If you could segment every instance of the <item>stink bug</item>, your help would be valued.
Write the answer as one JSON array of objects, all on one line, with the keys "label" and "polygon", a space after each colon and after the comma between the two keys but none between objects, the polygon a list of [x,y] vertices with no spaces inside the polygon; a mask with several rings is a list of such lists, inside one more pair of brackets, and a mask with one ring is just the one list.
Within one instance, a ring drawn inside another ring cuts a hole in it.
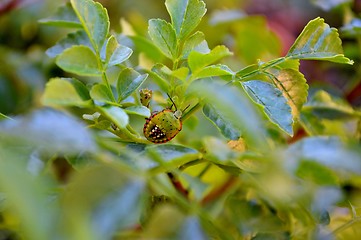
[{"label": "stink bug", "polygon": [[[182,111],[177,109],[175,104],[172,99],[168,96],[173,103],[170,109],[165,109],[159,112],[155,112],[148,118],[146,118],[146,122],[143,129],[144,136],[150,141],[154,143],[165,143],[169,141],[175,137],[182,129],[182,120],[181,122]],[[171,109],[174,104],[175,111],[171,110]]]}]

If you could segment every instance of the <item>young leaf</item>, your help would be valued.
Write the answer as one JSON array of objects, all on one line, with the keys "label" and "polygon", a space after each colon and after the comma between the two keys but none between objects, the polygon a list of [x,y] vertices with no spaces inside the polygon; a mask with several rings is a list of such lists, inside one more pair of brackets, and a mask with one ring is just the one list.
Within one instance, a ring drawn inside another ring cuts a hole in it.
[{"label": "young leaf", "polygon": [[319,17],[315,19],[310,21],[298,37],[295,42],[290,49],[286,56],[293,59],[306,59],[323,60],[340,63],[353,64],[353,61],[347,58],[343,55],[343,51],[340,39],[336,28],[331,28],[328,24],[324,23],[323,19]]},{"label": "young leaf", "polygon": [[306,104],[302,110],[304,112],[309,112],[318,117],[323,118],[334,120],[336,119],[361,118],[361,112],[355,110],[344,100],[333,97],[325,91],[321,90],[316,93],[312,97],[308,103]]},{"label": "young leaf", "polygon": [[127,114],[133,114],[145,117],[147,118],[150,117],[151,114],[149,108],[142,106],[133,106],[129,107],[125,109],[124,109]]},{"label": "young leaf", "polygon": [[71,0],[71,3],[75,12],[90,40],[96,52],[99,53],[105,41],[108,34],[109,28],[109,18],[106,10],[100,3],[89,0]]},{"label": "young leaf", "polygon": [[56,64],[65,71],[79,75],[84,76],[100,76],[103,71],[99,68],[97,58],[94,53],[89,47],[83,46],[72,46],[59,55],[56,60]]},{"label": "young leaf", "polygon": [[48,18],[43,19],[39,20],[39,22],[47,25],[61,27],[81,28],[82,26],[73,9],[69,3],[66,4],[66,5],[59,7],[54,15]]},{"label": "young leaf", "polygon": [[202,70],[193,76],[194,79],[201,78],[211,77],[218,76],[231,76],[235,73],[226,65],[221,64],[217,64],[215,65],[211,65],[202,69]]},{"label": "young leaf", "polygon": [[111,93],[110,93],[108,88],[103,84],[99,83],[100,84],[95,84],[92,88],[90,92],[90,95],[93,100],[102,103],[109,103],[113,102],[113,98]]},{"label": "young leaf", "polygon": [[50,57],[55,57],[60,54],[65,50],[75,45],[82,45],[87,46],[90,48],[92,48],[91,44],[88,37],[85,32],[82,30],[74,33],[70,33],[64,38],[59,41],[52,47],[46,50],[46,54]]},{"label": "young leaf", "polygon": [[190,34],[197,26],[206,12],[205,3],[201,0],[166,0],[166,6],[169,13],[171,17],[172,24],[176,32],[178,40],[182,40]]},{"label": "young leaf", "polygon": [[88,90],[83,83],[78,80],[71,78],[72,79],[60,78],[52,78],[46,85],[43,97],[42,98],[42,104],[50,106],[55,105],[72,106],[87,107],[92,105],[92,102],[90,98]]},{"label": "young leaf", "polygon": [[303,74],[298,71],[290,69],[286,69],[280,71],[279,75],[275,78],[272,79],[277,87],[282,93],[287,100],[289,106],[291,107],[292,111],[293,121],[299,117],[300,111],[303,105],[307,100],[308,86],[304,77]]},{"label": "young leaf", "polygon": [[182,59],[187,59],[190,52],[193,51],[199,52],[205,54],[210,52],[210,50],[206,41],[205,38],[204,34],[201,32],[198,31],[192,35],[188,38],[186,40],[184,44],[181,56],[182,56]]},{"label": "young leaf", "polygon": [[293,135],[291,107],[287,103],[287,101],[282,94],[282,92],[269,83],[257,80],[253,80],[242,83],[246,91],[254,101],[264,107],[265,114],[270,118],[270,120],[278,126],[289,135]]},{"label": "young leaf", "polygon": [[162,51],[164,55],[171,59],[175,59],[177,54],[177,43],[176,34],[174,29],[172,25],[164,20],[160,19],[150,19],[149,22],[148,32],[154,44]]},{"label": "young leaf", "polygon": [[205,104],[203,108],[203,112],[205,115],[207,117],[217,126],[223,135],[227,138],[231,140],[238,140],[241,136],[241,134],[240,129],[235,126],[234,125],[229,119],[225,119],[225,115],[224,117],[216,108],[209,104]]},{"label": "young leaf", "polygon": [[113,122],[117,125],[116,126],[122,129],[126,128],[129,122],[129,117],[125,111],[122,108],[113,106],[103,106],[105,107],[101,107],[102,113]]},{"label": "young leaf", "polygon": [[117,89],[119,97],[119,101],[120,101],[131,95],[146,79],[149,75],[147,74],[140,75],[139,73],[132,69],[128,68],[125,68],[120,74],[118,78],[117,87]]},{"label": "young leaf", "polygon": [[233,55],[232,54],[228,49],[228,48],[222,45],[220,45],[215,47],[212,51],[206,54],[203,54],[199,52],[193,51],[189,54],[188,63],[191,69],[193,74],[197,73],[203,69],[205,67],[214,63],[227,56]]},{"label": "young leaf", "polygon": [[115,37],[111,36],[108,41],[106,47],[106,65],[107,63],[109,68],[110,67],[121,63],[128,59],[131,55],[133,51],[129,48],[125,46],[119,45]]}]

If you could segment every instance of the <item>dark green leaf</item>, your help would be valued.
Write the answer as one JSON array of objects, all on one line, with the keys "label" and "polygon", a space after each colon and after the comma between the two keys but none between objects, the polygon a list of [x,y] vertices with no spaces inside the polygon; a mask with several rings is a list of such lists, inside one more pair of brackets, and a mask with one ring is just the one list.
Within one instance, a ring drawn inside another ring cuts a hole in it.
[{"label": "dark green leaf", "polygon": [[89,47],[83,46],[72,46],[64,51],[58,56],[56,60],[56,64],[65,71],[79,75],[86,76],[101,76],[102,70],[98,65],[97,57],[94,53]]},{"label": "dark green leaf", "polygon": [[125,129],[129,122],[129,117],[125,111],[122,108],[113,106],[103,106],[105,107],[101,107],[101,109],[104,115],[114,123],[117,124],[115,125],[121,129]]},{"label": "dark green leaf", "polygon": [[320,164],[328,167],[336,171],[345,171],[354,172],[360,174],[361,172],[360,149],[354,149],[348,146],[342,142],[339,138],[335,137],[309,137],[299,141],[289,147],[290,148],[286,151],[287,155],[287,166],[291,169],[297,169],[302,160],[314,161]]},{"label": "dark green leaf", "polygon": [[60,54],[65,50],[75,45],[82,45],[87,46],[90,48],[92,48],[91,44],[88,37],[84,31],[78,31],[74,33],[70,33],[64,38],[59,41],[52,47],[48,49],[47,48],[46,54],[50,57],[55,57]]},{"label": "dark green leaf", "polygon": [[79,122],[70,116],[57,111],[41,109],[27,116],[17,117],[12,120],[5,120],[0,122],[0,135],[6,135],[17,139],[21,139],[26,142],[41,149],[52,153],[57,152],[67,154],[71,154],[81,152],[95,151],[96,146],[90,133],[83,124]]},{"label": "dark green leaf", "polygon": [[292,118],[291,107],[287,103],[287,101],[282,94],[282,92],[273,85],[269,83],[257,80],[253,80],[242,83],[245,89],[250,96],[255,102],[263,107],[266,114],[270,119],[274,123],[284,131],[292,136],[293,134],[293,130],[292,126],[293,122]]},{"label": "dark green leaf", "polygon": [[228,119],[225,118],[220,111],[219,111],[211,105],[210,104],[206,104],[203,108],[203,112],[219,129],[224,136],[229,139],[233,140],[237,140],[241,137],[241,133],[240,129],[236,127],[234,123]]},{"label": "dark green leaf", "polygon": [[89,38],[91,43],[96,52],[99,53],[105,41],[108,34],[109,28],[109,20],[108,16],[107,11],[100,3],[89,0],[71,0],[71,3],[76,14]]},{"label": "dark green leaf", "polygon": [[347,58],[343,55],[343,51],[340,39],[336,28],[331,28],[328,24],[324,23],[323,19],[318,17],[317,19],[311,20],[303,30],[294,43],[290,49],[286,56],[293,59],[305,59],[324,60],[341,63],[353,64],[353,61]]},{"label": "dark green leaf", "polygon": [[108,41],[106,47],[106,62],[108,65],[108,67],[110,67],[121,63],[128,59],[131,55],[133,51],[129,48],[125,46],[119,45],[115,37],[113,36],[111,36]]},{"label": "dark green leaf", "polygon": [[196,32],[188,38],[186,40],[184,44],[181,56],[182,56],[182,59],[187,59],[189,55],[190,52],[193,51],[199,52],[205,54],[210,52],[210,50],[206,41],[205,38],[204,34],[201,32],[198,31]]},{"label": "dark green leaf", "polygon": [[172,25],[164,20],[160,19],[150,19],[149,22],[148,32],[154,44],[162,51],[164,55],[171,59],[175,59],[177,54],[177,42],[175,30],[173,29]]},{"label": "dark green leaf", "polygon": [[150,117],[151,114],[149,108],[142,106],[132,106],[130,107],[129,107],[125,109],[123,109],[127,112],[125,113],[132,114],[133,114],[145,117],[147,118]]},{"label": "dark green leaf", "polygon": [[141,75],[137,72],[134,70],[130,68],[126,68],[120,73],[117,84],[117,89],[119,97],[119,101],[124,99],[131,95],[146,79],[148,76],[148,74],[145,74]]},{"label": "dark green leaf", "polygon": [[188,62],[189,66],[191,69],[193,74],[195,74],[199,72],[204,68],[209,65],[213,64],[218,61],[227,56],[233,55],[232,54],[228,49],[228,48],[222,45],[221,45],[214,47],[211,52],[205,54],[199,53],[201,52],[192,51],[189,55]]},{"label": "dark green leaf", "polygon": [[82,26],[73,9],[70,4],[66,4],[66,5],[59,7],[54,15],[48,18],[42,19],[38,22],[48,25],[60,27],[64,27],[81,28]]},{"label": "dark green leaf", "polygon": [[197,26],[206,12],[205,3],[201,0],[166,0],[166,6],[169,13],[171,17],[173,27],[174,27],[178,39],[182,40],[190,34]]},{"label": "dark green leaf", "polygon": [[109,103],[113,102],[113,98],[112,94],[109,89],[108,87],[103,84],[95,84],[92,88],[90,92],[90,95],[93,100],[98,102],[101,103]]},{"label": "dark green leaf", "polygon": [[348,103],[342,99],[334,97],[322,90],[320,90],[311,97],[310,101],[303,107],[302,111],[311,113],[316,116],[320,118],[324,118],[333,120],[337,119],[341,119],[360,118],[361,116],[361,112],[355,110],[351,107],[349,103]]},{"label": "dark green leaf", "polygon": [[78,80],[74,79],[60,78],[52,78],[46,85],[43,97],[42,96],[42,101],[44,105],[52,106],[53,105],[74,106],[85,107],[93,105],[88,91],[84,84]]}]

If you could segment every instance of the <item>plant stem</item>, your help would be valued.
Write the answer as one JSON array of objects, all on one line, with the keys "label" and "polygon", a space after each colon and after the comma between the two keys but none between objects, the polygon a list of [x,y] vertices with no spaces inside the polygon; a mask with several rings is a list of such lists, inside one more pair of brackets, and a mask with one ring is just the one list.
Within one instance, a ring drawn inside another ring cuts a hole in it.
[{"label": "plant stem", "polygon": [[112,101],[117,103],[117,100],[115,98],[112,90],[108,80],[107,77],[106,73],[104,70],[102,73],[102,78],[104,83],[108,89],[110,95],[112,99]]}]

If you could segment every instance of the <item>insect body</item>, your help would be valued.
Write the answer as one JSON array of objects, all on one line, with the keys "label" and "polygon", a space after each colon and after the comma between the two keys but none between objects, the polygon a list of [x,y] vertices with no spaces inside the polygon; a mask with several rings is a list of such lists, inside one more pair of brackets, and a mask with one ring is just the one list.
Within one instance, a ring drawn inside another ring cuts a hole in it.
[{"label": "insect body", "polygon": [[183,113],[179,110],[173,111],[170,109],[165,109],[160,112],[154,113],[151,117],[146,119],[146,123],[144,125],[143,132],[145,137],[150,141],[154,143],[164,143],[169,141],[177,135],[182,129],[182,122],[180,118]]}]

